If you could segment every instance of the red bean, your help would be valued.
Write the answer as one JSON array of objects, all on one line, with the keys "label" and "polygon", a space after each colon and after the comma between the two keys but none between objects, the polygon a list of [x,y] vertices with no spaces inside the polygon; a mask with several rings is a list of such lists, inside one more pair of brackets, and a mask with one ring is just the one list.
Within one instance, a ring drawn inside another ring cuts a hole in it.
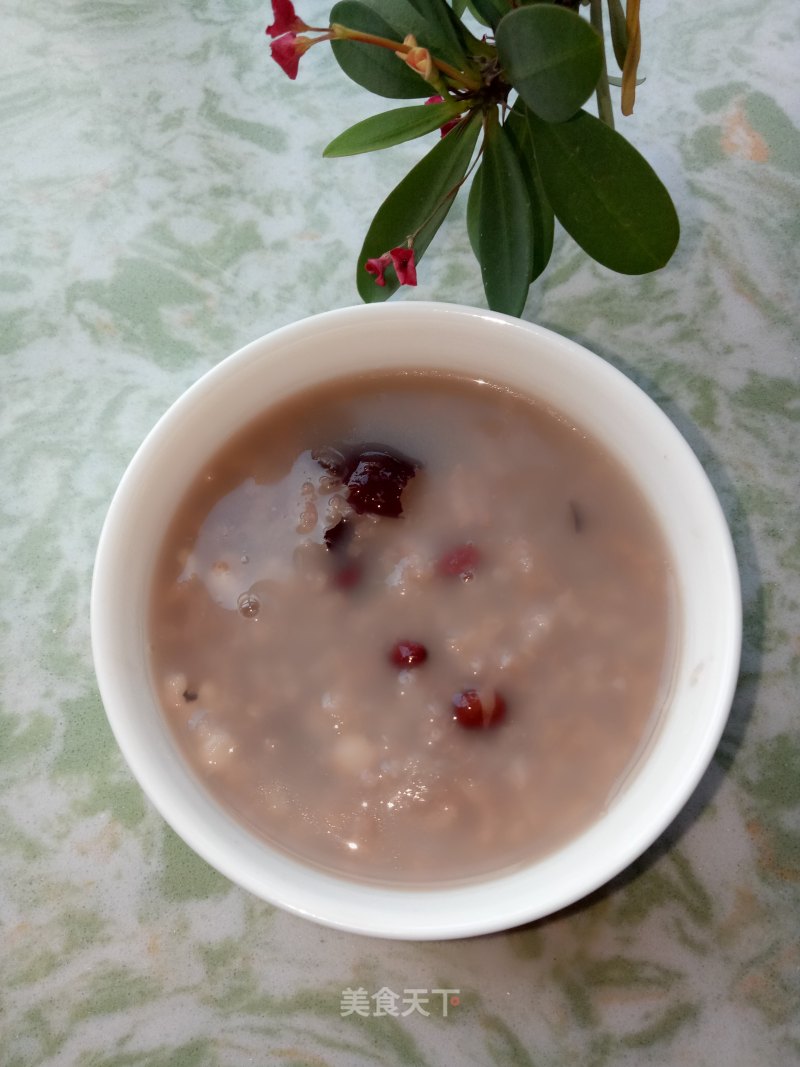
[{"label": "red bean", "polygon": [[499,725],[505,717],[506,709],[505,699],[498,693],[492,690],[478,691],[474,689],[465,689],[455,694],[452,699],[454,718],[462,727],[470,729],[478,729],[491,727]]},{"label": "red bean", "polygon": [[480,552],[471,541],[450,549],[441,556],[438,562],[437,568],[440,574],[449,577],[459,577],[464,581],[468,581],[474,578],[475,572],[481,560]]},{"label": "red bean", "polygon": [[428,658],[427,648],[421,643],[405,640],[401,640],[394,645],[389,656],[391,662],[397,667],[406,669],[421,666]]}]

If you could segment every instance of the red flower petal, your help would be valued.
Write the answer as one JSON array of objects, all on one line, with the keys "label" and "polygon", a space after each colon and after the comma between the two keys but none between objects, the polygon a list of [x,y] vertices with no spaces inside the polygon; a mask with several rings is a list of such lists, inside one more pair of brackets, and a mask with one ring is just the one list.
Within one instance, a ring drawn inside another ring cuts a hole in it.
[{"label": "red flower petal", "polygon": [[440,128],[440,135],[443,139],[454,127],[458,125],[461,120],[461,115],[444,123]]},{"label": "red flower petal", "polygon": [[296,79],[299,65],[299,59],[317,39],[302,37],[294,33],[286,33],[271,42],[271,51],[272,57],[292,80]]},{"label": "red flower petal", "polygon": [[301,32],[309,28],[297,15],[291,0],[272,0],[273,22],[266,30],[267,35],[273,38],[277,38],[288,32]]},{"label": "red flower petal", "polygon": [[417,280],[413,248],[403,247],[399,247],[391,250],[389,254],[399,281],[401,285],[417,286]]},{"label": "red flower petal", "polygon": [[[460,115],[445,122],[440,128],[440,135],[443,139],[461,120],[462,116]],[[444,101],[442,95],[435,95],[428,98],[425,102],[425,104],[430,104],[443,103]]]},{"label": "red flower petal", "polygon": [[377,285],[382,287],[386,285],[385,274],[385,270],[391,261],[389,253],[382,256],[368,259],[365,264],[365,268],[368,273],[375,275],[375,281]]}]

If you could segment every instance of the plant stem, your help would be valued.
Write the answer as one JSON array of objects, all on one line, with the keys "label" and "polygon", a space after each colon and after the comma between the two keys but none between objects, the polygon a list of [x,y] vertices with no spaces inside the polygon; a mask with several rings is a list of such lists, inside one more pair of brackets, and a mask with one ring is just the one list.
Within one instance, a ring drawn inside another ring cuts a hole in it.
[{"label": "plant stem", "polygon": [[[401,54],[406,54],[410,51],[412,46],[383,37],[351,29],[340,24],[333,23],[330,28],[334,39],[354,41],[360,43],[365,43],[388,49]],[[431,54],[431,58],[434,65],[438,70],[456,84],[473,91],[480,90],[482,84],[443,60],[437,58]]]},{"label": "plant stem", "polygon": [[609,87],[607,66],[605,54],[605,42],[602,5],[602,0],[590,0],[590,22],[599,34],[603,43],[603,51],[602,66],[596,89],[596,95],[599,118],[611,128],[614,129],[614,119]]},{"label": "plant stem", "polygon": [[626,25],[628,40],[628,47],[622,74],[622,91],[621,108],[623,115],[630,115],[633,111],[636,87],[636,78],[641,48],[641,33],[639,17],[640,0],[627,0],[626,7]]}]

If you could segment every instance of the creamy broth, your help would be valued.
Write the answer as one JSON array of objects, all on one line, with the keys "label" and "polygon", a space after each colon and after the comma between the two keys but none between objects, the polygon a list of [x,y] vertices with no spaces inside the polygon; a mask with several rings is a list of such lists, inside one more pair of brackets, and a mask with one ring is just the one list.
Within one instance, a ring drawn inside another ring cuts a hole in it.
[{"label": "creamy broth", "polygon": [[[212,795],[253,831],[304,861],[357,879],[423,885],[480,877],[528,862],[565,843],[604,812],[657,721],[669,681],[673,644],[669,559],[662,539],[639,491],[621,466],[580,429],[534,401],[486,384],[423,373],[363,376],[307,390],[243,429],[206,465],[176,511],[158,562],[151,598],[150,635],[154,680],[179,747]],[[354,487],[370,463],[387,464],[398,485],[398,516],[382,497],[374,515]]]}]

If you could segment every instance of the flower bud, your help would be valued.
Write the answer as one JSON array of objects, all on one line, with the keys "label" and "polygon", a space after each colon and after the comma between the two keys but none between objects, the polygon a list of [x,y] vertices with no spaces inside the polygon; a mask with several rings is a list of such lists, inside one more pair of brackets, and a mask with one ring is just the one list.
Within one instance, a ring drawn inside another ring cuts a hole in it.
[{"label": "flower bud", "polygon": [[430,53],[427,49],[418,45],[415,36],[410,34],[405,37],[403,44],[410,48],[406,53],[395,53],[406,62],[408,66],[427,81],[433,83],[438,80],[438,75]]}]

